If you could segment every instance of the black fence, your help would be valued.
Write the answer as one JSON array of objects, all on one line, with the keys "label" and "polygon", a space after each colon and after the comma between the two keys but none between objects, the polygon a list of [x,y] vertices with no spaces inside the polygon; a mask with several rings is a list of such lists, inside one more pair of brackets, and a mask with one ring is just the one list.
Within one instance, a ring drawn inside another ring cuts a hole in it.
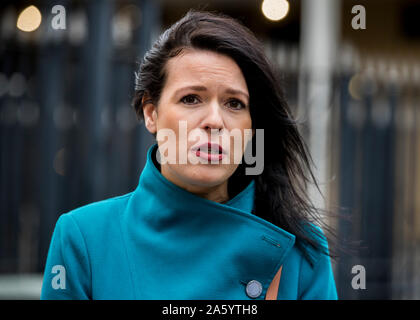
[{"label": "black fence", "polygon": [[[42,272],[54,225],[59,215],[84,204],[129,192],[135,188],[145,160],[145,154],[152,141],[152,137],[137,120],[131,103],[134,87],[134,74],[136,63],[150,45],[153,35],[160,31],[159,10],[154,1],[93,1],[44,1],[39,8],[45,20],[50,19],[52,6],[62,3],[67,11],[68,26],[76,30],[52,30],[48,21],[44,22],[44,28],[36,31],[42,35],[25,38],[25,34],[17,29],[8,34],[3,30],[0,51],[0,102],[1,160],[0,179],[1,183],[0,218],[0,273],[21,273]],[[4,7],[0,13],[4,19],[21,9],[14,3]],[[135,14],[141,15],[141,22],[135,21]]]}]

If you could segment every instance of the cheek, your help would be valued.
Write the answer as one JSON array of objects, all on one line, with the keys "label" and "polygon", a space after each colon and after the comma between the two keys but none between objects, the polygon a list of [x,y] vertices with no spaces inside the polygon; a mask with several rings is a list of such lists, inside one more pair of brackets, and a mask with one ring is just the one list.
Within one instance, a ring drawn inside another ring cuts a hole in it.
[{"label": "cheek", "polygon": [[247,143],[252,137],[252,121],[249,115],[243,119],[238,126],[238,128],[240,128],[241,137],[243,142],[242,148],[245,149]]},{"label": "cheek", "polygon": [[159,127],[164,128],[178,129],[180,121],[184,121],[188,123],[188,128],[192,127],[192,129],[198,120],[199,116],[196,112],[183,107],[176,104],[167,104],[160,106],[157,123],[159,124]]},{"label": "cheek", "polygon": [[230,163],[237,165],[239,164],[243,156],[246,147],[249,140],[252,139],[252,123],[250,117],[245,117],[231,122],[232,126],[230,130],[229,148],[230,150]]},{"label": "cheek", "polygon": [[157,128],[158,130],[163,129],[168,129],[173,130],[176,135],[178,132],[179,125],[179,121],[182,120],[179,115],[179,112],[177,112],[175,107],[162,105],[159,110],[157,119],[156,124],[157,122]]}]

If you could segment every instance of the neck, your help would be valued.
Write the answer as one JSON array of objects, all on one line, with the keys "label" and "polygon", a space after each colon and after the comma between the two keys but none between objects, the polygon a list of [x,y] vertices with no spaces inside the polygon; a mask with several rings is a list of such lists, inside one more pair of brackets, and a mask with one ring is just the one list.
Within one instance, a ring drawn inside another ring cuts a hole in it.
[{"label": "neck", "polygon": [[197,191],[199,192],[192,192],[194,193],[198,196],[206,199],[209,200],[220,203],[224,203],[228,201],[229,199],[227,189],[227,183],[225,183],[220,186],[218,186],[214,187],[214,190],[206,190],[203,192]]}]

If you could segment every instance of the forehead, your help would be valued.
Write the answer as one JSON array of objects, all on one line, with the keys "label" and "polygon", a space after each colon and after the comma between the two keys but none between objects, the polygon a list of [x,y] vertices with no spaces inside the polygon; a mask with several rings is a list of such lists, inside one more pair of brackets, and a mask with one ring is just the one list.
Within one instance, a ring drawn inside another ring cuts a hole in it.
[{"label": "forehead", "polygon": [[166,81],[168,86],[179,86],[186,82],[194,81],[216,83],[224,83],[237,86],[245,90],[247,88],[245,79],[241,70],[234,60],[228,56],[207,50],[190,49],[182,50],[182,52],[178,55],[170,59],[169,60],[166,66]]}]

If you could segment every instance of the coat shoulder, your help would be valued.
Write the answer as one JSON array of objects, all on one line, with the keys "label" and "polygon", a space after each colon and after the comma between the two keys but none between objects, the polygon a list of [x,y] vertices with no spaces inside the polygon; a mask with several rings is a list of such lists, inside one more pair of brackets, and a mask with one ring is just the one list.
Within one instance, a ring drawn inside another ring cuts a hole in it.
[{"label": "coat shoulder", "polygon": [[126,194],[94,202],[81,206],[63,214],[72,217],[76,221],[78,225],[84,227],[88,227],[93,225],[98,226],[109,221],[111,221],[124,210],[132,194],[132,192]]},{"label": "coat shoulder", "polygon": [[329,250],[328,241],[326,236],[323,230],[320,226],[310,223],[305,227],[308,237],[312,239],[317,245],[317,249],[308,244],[303,244],[305,253],[303,254],[306,258],[307,262],[312,266],[316,265],[319,259],[329,256]]}]

